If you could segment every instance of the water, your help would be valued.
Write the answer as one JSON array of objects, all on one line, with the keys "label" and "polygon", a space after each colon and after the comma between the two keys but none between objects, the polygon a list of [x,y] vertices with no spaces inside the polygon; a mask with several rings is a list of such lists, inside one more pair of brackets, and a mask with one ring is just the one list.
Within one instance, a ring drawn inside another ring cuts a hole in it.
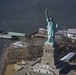
[{"label": "water", "polygon": [[[0,28],[3,30],[8,31],[12,31],[10,30],[17,32],[23,32],[28,34],[33,32],[37,30],[38,28],[42,27],[46,28],[45,14],[44,12],[45,8],[48,8],[49,10],[49,15],[53,17],[55,21],[59,26],[59,28],[65,29],[63,28],[68,28],[73,27],[71,28],[76,28],[76,0],[0,0]],[[10,41],[0,40],[0,54],[2,51],[3,45],[9,42]],[[5,24],[3,23],[4,21],[5,23]]]},{"label": "water", "polygon": [[3,49],[7,47],[7,46],[13,41],[9,40],[0,39],[0,56],[1,54]]}]

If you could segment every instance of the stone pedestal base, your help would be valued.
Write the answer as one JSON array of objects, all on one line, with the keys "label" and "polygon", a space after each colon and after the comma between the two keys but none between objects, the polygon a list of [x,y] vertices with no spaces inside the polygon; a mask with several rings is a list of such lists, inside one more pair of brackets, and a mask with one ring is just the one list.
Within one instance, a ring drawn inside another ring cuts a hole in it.
[{"label": "stone pedestal base", "polygon": [[47,40],[45,43],[45,46],[49,45],[49,46],[53,47],[54,46],[54,42],[50,43],[52,42],[49,43]]},{"label": "stone pedestal base", "polygon": [[52,47],[52,46],[47,44],[47,45],[44,46],[43,49],[44,47],[43,54],[43,55],[41,63],[46,64],[54,68],[55,67],[54,56],[54,47]]},{"label": "stone pedestal base", "polygon": [[52,69],[51,71],[56,74],[59,74],[60,69],[56,69],[56,67],[55,62],[58,61],[57,57],[58,59],[57,54],[57,53],[54,47],[52,46],[54,45],[46,44],[45,44],[43,48],[43,54],[41,62],[43,64],[48,65],[53,68]]}]

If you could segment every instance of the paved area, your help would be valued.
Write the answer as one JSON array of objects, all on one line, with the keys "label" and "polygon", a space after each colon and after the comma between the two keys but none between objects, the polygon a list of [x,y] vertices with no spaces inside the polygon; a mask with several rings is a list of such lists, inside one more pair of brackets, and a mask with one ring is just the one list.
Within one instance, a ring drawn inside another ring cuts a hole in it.
[{"label": "paved area", "polygon": [[11,64],[7,66],[6,70],[5,75],[15,75],[14,66],[14,64]]}]

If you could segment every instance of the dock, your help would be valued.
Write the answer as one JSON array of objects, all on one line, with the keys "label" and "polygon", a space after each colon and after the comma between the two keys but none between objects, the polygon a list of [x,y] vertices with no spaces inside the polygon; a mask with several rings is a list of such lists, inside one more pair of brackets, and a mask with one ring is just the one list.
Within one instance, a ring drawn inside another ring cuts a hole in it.
[{"label": "dock", "polygon": [[7,34],[11,36],[19,37],[23,37],[27,35],[24,33],[12,32],[8,32]]},{"label": "dock", "polygon": [[0,38],[3,39],[18,39],[20,37],[25,37],[27,35],[24,33],[12,32],[4,32],[0,33]]},{"label": "dock", "polygon": [[3,34],[4,35],[0,34],[0,38],[5,38],[3,39],[7,38],[5,39],[11,39],[13,37],[11,35]]}]

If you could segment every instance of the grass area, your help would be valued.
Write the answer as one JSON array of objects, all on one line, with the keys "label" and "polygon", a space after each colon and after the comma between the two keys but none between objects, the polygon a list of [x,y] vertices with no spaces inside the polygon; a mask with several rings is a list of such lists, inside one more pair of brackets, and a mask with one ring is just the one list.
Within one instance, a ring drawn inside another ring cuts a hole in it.
[{"label": "grass area", "polygon": [[5,75],[15,75],[14,70],[14,64],[11,64],[7,66],[6,70]]}]

